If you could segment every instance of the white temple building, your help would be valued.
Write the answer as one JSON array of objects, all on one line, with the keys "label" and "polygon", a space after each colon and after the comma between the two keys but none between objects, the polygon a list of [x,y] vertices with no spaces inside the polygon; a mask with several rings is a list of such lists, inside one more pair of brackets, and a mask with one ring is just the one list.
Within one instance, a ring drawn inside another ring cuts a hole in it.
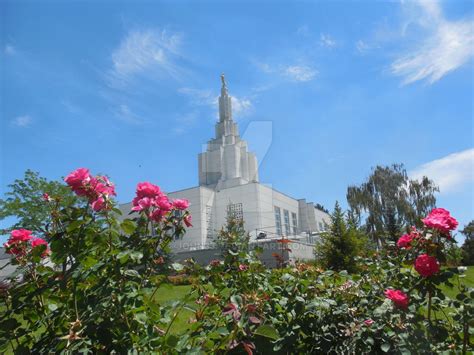
[{"label": "white temple building", "polygon": [[[175,253],[211,249],[218,232],[226,222],[227,216],[231,213],[244,220],[244,226],[251,236],[251,240],[257,243],[279,238],[283,236],[313,246],[315,236],[331,222],[328,214],[316,208],[313,203],[291,197],[259,182],[258,166],[256,155],[248,150],[247,142],[240,138],[238,127],[232,116],[232,101],[223,75],[221,75],[222,85],[219,100],[219,120],[215,126],[215,137],[208,142],[206,151],[199,154],[199,186],[168,193],[169,198],[189,199],[193,226],[188,229],[184,238],[174,241],[172,246]],[[130,203],[120,206],[125,211],[130,211]],[[312,256],[312,246],[310,251]]]}]

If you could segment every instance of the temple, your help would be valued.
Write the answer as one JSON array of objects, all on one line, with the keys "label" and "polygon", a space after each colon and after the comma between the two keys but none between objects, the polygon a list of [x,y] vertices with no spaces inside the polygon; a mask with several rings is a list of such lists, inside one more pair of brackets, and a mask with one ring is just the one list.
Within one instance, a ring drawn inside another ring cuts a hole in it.
[{"label": "temple", "polygon": [[215,138],[210,140],[207,145],[207,151],[199,155],[199,185],[208,187],[219,190],[235,186],[247,184],[251,182],[258,182],[257,158],[254,154],[248,151],[248,147],[246,142],[240,139],[239,133],[237,125],[232,118],[232,101],[228,93],[227,87],[225,82],[224,75],[221,75],[222,83],[221,94],[219,98],[219,122],[216,123],[215,130]]},{"label": "temple", "polygon": [[[247,142],[241,139],[237,124],[233,119],[232,102],[224,75],[220,77],[222,82],[219,100],[219,120],[215,125],[215,137],[209,140],[204,151],[198,155],[199,171],[199,186],[168,193],[170,198],[184,198],[190,201],[190,211],[192,215],[193,227],[189,228],[184,238],[173,242],[171,247],[177,255],[197,257],[202,260],[212,257],[215,238],[230,214],[243,220],[245,229],[250,233],[252,243],[269,243],[283,237],[288,238],[298,245],[293,245],[293,255],[287,255],[291,259],[309,259],[313,257],[314,243],[320,232],[325,230],[330,222],[329,214],[316,208],[314,204],[303,199],[295,199],[264,184],[259,182],[257,158],[248,148]],[[125,211],[130,211],[131,203],[120,206]]]}]

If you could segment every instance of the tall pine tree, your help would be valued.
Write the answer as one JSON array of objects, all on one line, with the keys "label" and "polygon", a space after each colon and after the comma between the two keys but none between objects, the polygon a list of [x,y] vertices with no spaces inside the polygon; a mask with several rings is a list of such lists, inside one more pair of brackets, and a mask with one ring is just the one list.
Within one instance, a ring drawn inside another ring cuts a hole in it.
[{"label": "tall pine tree", "polygon": [[349,223],[346,223],[344,214],[338,202],[336,202],[331,218],[331,225],[329,231],[322,234],[322,242],[316,246],[315,253],[319,261],[324,268],[331,269],[337,271],[346,270],[351,273],[357,271],[356,257],[360,255],[365,239],[358,229],[352,218],[349,218]]}]

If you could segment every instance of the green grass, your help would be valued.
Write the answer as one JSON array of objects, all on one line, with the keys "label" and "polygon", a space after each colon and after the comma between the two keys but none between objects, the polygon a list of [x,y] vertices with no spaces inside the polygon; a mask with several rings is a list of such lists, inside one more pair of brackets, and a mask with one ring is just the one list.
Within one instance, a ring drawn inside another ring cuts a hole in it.
[{"label": "green grass", "polygon": [[[461,277],[459,277],[459,282],[462,284],[466,285],[468,287],[474,287],[474,266],[468,266],[467,269]],[[454,285],[452,288],[445,285],[444,284],[441,288],[447,297],[451,298],[455,298],[456,294],[458,293],[457,286],[458,284],[457,277],[456,277],[452,279],[451,280]]]},{"label": "green grass", "polygon": [[[173,302],[183,300],[191,291],[191,285],[181,285],[175,286],[171,285],[167,285],[159,288],[156,294],[154,299],[161,305],[165,305]],[[183,307],[179,312],[170,329],[170,333],[178,335],[184,333],[189,327],[189,319],[195,314],[190,310]],[[187,302],[187,306],[190,308],[194,308],[194,298]]]}]

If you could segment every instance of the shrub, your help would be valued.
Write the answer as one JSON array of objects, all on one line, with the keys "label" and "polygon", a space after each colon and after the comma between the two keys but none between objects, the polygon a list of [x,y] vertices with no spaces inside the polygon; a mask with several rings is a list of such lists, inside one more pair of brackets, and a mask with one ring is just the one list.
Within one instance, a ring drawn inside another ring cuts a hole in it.
[{"label": "shrub", "polygon": [[[470,347],[470,323],[474,317],[472,303],[474,292],[460,282],[462,269],[445,267],[446,249],[453,241],[450,234],[456,223],[446,210],[435,210],[424,220],[425,226],[401,237],[397,244],[387,242],[387,249],[368,258],[357,260],[361,270],[356,274],[321,269],[303,262],[274,271],[265,268],[257,258],[259,250],[249,250],[247,238],[240,222],[230,221],[220,236],[227,248],[223,251],[224,261],[214,260],[203,268],[190,260],[183,264],[170,263],[169,244],[172,239],[183,234],[190,221],[187,201],[170,201],[157,186],[149,183],[139,183],[132,209],[138,213],[120,222],[112,197],[115,193],[113,185],[106,177],[92,177],[86,169],[80,169],[66,177],[66,182],[83,200],[83,204],[58,208],[53,196],[44,200],[45,208],[51,208],[52,222],[46,230],[50,244],[38,239],[28,230],[14,230],[6,246],[18,271],[7,282],[0,285],[0,306],[3,312],[0,318],[0,350],[21,353],[179,353],[333,353],[466,353]],[[185,279],[192,283],[191,292],[183,300],[161,305],[155,297],[170,275],[172,280]],[[170,331],[184,308],[193,313],[188,326],[178,335]],[[457,288],[457,294],[453,300],[444,294],[442,286]]]}]

